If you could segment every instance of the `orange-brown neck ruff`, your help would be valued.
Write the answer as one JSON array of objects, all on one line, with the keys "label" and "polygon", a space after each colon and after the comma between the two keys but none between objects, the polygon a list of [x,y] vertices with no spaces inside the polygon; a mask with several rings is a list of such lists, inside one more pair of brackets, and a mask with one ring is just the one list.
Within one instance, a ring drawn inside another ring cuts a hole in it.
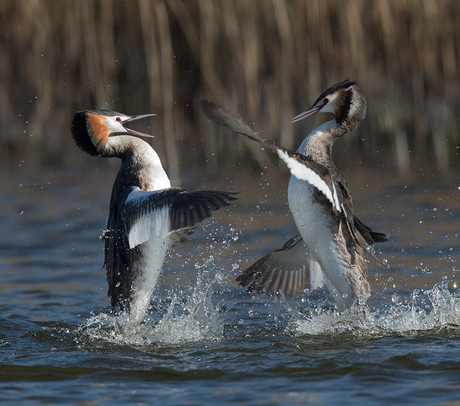
[{"label": "orange-brown neck ruff", "polygon": [[91,130],[92,133],[91,136],[93,143],[99,152],[105,147],[108,138],[110,133],[107,127],[105,118],[104,116],[90,113],[87,113],[87,119],[89,126],[88,130]]}]

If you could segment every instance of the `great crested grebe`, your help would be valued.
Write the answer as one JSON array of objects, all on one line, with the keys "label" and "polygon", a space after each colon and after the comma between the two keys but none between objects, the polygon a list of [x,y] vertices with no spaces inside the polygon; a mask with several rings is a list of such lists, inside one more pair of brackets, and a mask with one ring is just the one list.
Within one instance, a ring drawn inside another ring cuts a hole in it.
[{"label": "great crested grebe", "polygon": [[105,243],[105,257],[104,262],[107,272],[108,292],[113,310],[127,311],[136,325],[143,320],[162,268],[163,261],[167,251],[170,234],[176,231],[190,228],[205,219],[211,216],[211,212],[229,204],[234,198],[230,192],[203,190],[187,190],[171,186],[170,180],[163,168],[158,155],[148,143],[131,135],[152,136],[124,127],[128,123],[154,114],[131,116],[111,111],[84,110],[76,113],[72,121],[71,130],[75,144],[90,155],[108,158],[115,157],[123,160],[113,186],[106,231],[103,236]]},{"label": "great crested grebe", "polygon": [[308,110],[292,119],[296,122],[320,112],[334,113],[334,119],[325,123],[314,130],[304,139],[296,153],[261,137],[248,126],[240,118],[209,101],[202,100],[202,106],[207,115],[215,121],[270,148],[286,163],[291,173],[288,190],[288,203],[300,235],[289,240],[282,249],[273,252],[257,261],[236,279],[250,291],[265,292],[277,295],[281,290],[286,297],[294,297],[302,294],[305,289],[312,289],[322,284],[321,275],[317,272],[319,264],[324,278],[324,282],[332,294],[339,311],[358,303],[364,306],[371,292],[367,277],[367,268],[364,256],[365,251],[375,258],[374,243],[389,240],[385,234],[376,232],[362,223],[353,213],[352,199],[348,184],[336,168],[331,155],[333,144],[338,138],[355,130],[365,117],[367,105],[365,97],[354,81],[346,80],[327,89]]}]

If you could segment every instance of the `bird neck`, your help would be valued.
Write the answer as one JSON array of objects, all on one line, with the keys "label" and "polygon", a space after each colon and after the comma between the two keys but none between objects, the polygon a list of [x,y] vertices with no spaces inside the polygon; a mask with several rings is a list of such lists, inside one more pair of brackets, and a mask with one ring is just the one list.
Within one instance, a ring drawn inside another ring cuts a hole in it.
[{"label": "bird neck", "polygon": [[333,131],[334,136],[337,138],[354,131],[365,118],[367,109],[367,103],[365,97],[358,86],[353,86],[347,104],[343,105],[341,111],[339,111],[335,114],[336,118],[337,126]]},{"label": "bird neck", "polygon": [[123,160],[118,176],[124,178],[123,185],[130,187],[138,187],[142,190],[148,191],[166,188],[171,186],[169,179],[162,166],[159,156],[149,144],[137,137],[120,135],[109,137],[105,146],[100,155],[102,157],[117,157]]},{"label": "bird neck", "polygon": [[108,136],[106,144],[98,148],[98,152],[100,157],[112,158],[113,157],[119,158],[123,160],[130,159],[137,155],[142,155],[150,149],[152,149],[151,146],[144,141],[138,138],[132,136],[126,135],[120,135],[116,136]]},{"label": "bird neck", "polygon": [[304,155],[312,158],[317,162],[323,164],[326,162],[331,161],[332,146],[337,138],[335,132],[338,126],[335,120],[330,120],[315,129],[306,137],[298,148],[298,152]]},{"label": "bird neck", "polygon": [[336,119],[328,121],[315,129],[307,136],[299,147],[298,152],[304,155],[312,157],[315,161],[327,166],[326,164],[332,163],[332,147],[334,143],[338,138],[355,130],[364,119],[366,114],[367,104],[364,96],[358,87],[354,86],[352,90],[353,93],[350,98],[350,104],[343,108],[347,110],[342,114],[336,115]]}]

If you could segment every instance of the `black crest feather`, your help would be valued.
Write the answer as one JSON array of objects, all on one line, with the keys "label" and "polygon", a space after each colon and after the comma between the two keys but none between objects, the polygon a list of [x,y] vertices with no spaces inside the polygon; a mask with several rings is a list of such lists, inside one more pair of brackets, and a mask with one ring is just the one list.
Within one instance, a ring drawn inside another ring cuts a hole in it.
[{"label": "black crest feather", "polygon": [[87,126],[87,111],[80,111],[75,114],[73,119],[71,123],[71,130],[73,138],[77,146],[85,152],[93,156],[99,156],[98,152],[92,141],[90,136],[88,132],[89,130]]}]

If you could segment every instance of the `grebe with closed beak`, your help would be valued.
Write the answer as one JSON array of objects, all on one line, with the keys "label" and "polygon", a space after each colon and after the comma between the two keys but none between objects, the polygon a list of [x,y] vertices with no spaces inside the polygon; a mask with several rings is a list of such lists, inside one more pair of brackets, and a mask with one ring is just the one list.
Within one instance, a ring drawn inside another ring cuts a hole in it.
[{"label": "grebe with closed beak", "polygon": [[376,232],[362,223],[354,214],[351,193],[345,178],[338,172],[331,155],[333,143],[339,138],[355,130],[365,117],[367,105],[363,94],[354,81],[346,80],[331,87],[321,94],[310,109],[293,118],[291,122],[296,122],[321,112],[334,114],[334,118],[315,129],[304,140],[296,153],[263,138],[255,132],[238,117],[209,101],[202,100],[203,111],[213,120],[270,148],[286,163],[291,173],[288,189],[288,203],[300,235],[292,238],[281,249],[271,253],[257,261],[240,275],[237,280],[250,291],[265,292],[277,295],[281,290],[286,297],[294,297],[302,294],[305,289],[311,289],[322,284],[321,275],[316,272],[319,264],[326,285],[332,294],[339,311],[358,303],[365,306],[370,293],[364,252],[368,253],[375,258],[374,243],[389,240],[385,234]]}]

